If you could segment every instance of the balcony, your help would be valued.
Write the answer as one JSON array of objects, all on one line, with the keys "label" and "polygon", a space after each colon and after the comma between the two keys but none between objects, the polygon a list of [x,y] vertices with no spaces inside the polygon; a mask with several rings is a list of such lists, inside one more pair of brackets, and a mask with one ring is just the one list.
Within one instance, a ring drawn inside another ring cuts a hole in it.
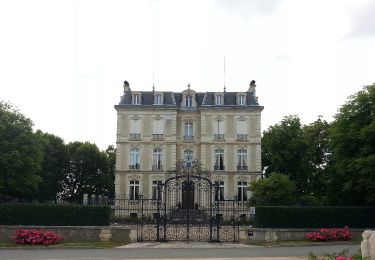
[{"label": "balcony", "polygon": [[162,134],[154,134],[152,135],[153,141],[163,141],[164,139],[164,135]]},{"label": "balcony", "polygon": [[163,165],[152,165],[152,171],[162,171],[163,169]]},{"label": "balcony", "polygon": [[237,134],[237,141],[239,141],[243,142],[249,140],[247,138],[247,134]]},{"label": "balcony", "polygon": [[214,141],[224,141],[224,134],[214,134]]},{"label": "balcony", "polygon": [[132,141],[139,141],[140,139],[140,134],[131,133],[130,136],[129,140],[130,139]]},{"label": "balcony", "polygon": [[215,165],[214,167],[214,171],[224,171],[225,170],[225,166],[223,165]]},{"label": "balcony", "polygon": [[187,135],[183,136],[183,142],[187,143],[194,142],[194,136],[185,136]]},{"label": "balcony", "polygon": [[136,164],[134,165],[129,165],[129,170],[140,170],[140,164]]},{"label": "balcony", "polygon": [[237,171],[247,171],[248,170],[248,166],[237,166]]}]

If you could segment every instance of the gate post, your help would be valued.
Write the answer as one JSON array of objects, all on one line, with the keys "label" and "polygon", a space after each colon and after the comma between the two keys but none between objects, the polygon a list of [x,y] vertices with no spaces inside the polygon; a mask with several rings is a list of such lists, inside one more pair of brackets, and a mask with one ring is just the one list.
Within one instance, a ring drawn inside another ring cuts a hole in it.
[{"label": "gate post", "polygon": [[[156,229],[157,235],[156,241],[159,241],[160,239],[160,235],[159,231],[160,227],[160,203],[161,201],[159,195],[157,198],[157,214],[156,225],[157,231]],[[158,191],[157,190],[158,194],[162,194],[160,192],[160,186],[159,183],[157,187]]]},{"label": "gate post", "polygon": [[[139,198],[141,205],[141,213],[140,211],[141,215],[140,213],[141,221],[141,225],[140,230],[141,234],[140,239],[141,243],[143,240],[143,195],[141,194],[139,194]],[[138,227],[138,224],[137,225]]]},{"label": "gate post", "polygon": [[217,204],[218,205],[217,208],[217,212],[216,216],[217,220],[217,242],[220,242],[220,224],[221,220],[220,213],[220,201],[218,201]]}]

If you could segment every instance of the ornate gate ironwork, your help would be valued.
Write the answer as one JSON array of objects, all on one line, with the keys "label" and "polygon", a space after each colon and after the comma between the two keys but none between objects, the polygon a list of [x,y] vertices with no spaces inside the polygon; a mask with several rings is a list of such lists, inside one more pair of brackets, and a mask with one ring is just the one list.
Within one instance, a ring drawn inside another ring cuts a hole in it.
[{"label": "ornate gate ironwork", "polygon": [[211,181],[211,172],[201,167],[201,163],[197,160],[191,162],[179,161],[173,169],[167,171],[165,181],[157,186],[158,194],[162,194],[156,200],[146,199],[140,196],[140,202],[138,205],[138,211],[140,214],[140,221],[137,226],[137,231],[138,241],[196,241],[219,242],[239,242],[239,203],[236,199],[215,201],[215,190],[220,188]]}]

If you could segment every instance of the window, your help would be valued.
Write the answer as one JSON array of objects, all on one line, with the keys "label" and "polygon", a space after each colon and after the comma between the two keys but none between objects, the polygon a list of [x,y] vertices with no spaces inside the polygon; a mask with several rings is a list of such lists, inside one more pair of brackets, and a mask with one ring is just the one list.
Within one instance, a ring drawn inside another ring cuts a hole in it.
[{"label": "window", "polygon": [[152,181],[152,199],[155,200],[161,200],[162,198],[162,191],[161,189],[162,181]]},{"label": "window", "polygon": [[240,141],[246,141],[247,139],[247,121],[243,120],[238,120],[237,123],[237,140]]},{"label": "window", "polygon": [[246,96],[244,95],[240,95],[236,96],[238,97],[238,105],[246,105]]},{"label": "window", "polygon": [[130,190],[129,196],[130,200],[138,200],[139,198],[139,181],[137,180],[131,180],[130,183],[130,187],[129,192]]},{"label": "window", "polygon": [[224,170],[224,149],[222,149],[218,148],[220,149],[215,149],[215,161],[214,170]]},{"label": "window", "polygon": [[153,131],[152,129],[153,136],[153,140],[159,141],[157,140],[163,140],[164,124],[163,120],[161,119],[156,119],[158,120],[153,120]]},{"label": "window", "polygon": [[133,94],[132,97],[132,104],[138,105],[136,104],[141,104],[141,101],[140,94]]},{"label": "window", "polygon": [[130,151],[130,162],[129,169],[132,170],[139,170],[140,168],[140,152],[139,148],[132,148]]},{"label": "window", "polygon": [[162,170],[162,149],[158,148],[154,148],[156,149],[153,149],[153,171],[157,171]]},{"label": "window", "polygon": [[184,153],[184,157],[185,165],[186,167],[190,167],[192,166],[193,156],[193,151],[191,150],[185,150]]},{"label": "window", "polygon": [[186,95],[185,102],[185,106],[188,107],[192,107],[193,100],[192,96],[188,95],[187,97]]},{"label": "window", "polygon": [[237,149],[237,170],[242,171],[246,171],[247,169],[247,150],[243,149],[239,149],[238,151]]},{"label": "window", "polygon": [[214,131],[214,139],[217,140],[224,140],[224,120],[215,120],[214,123],[213,127]]},{"label": "window", "polygon": [[222,181],[215,181],[215,201],[223,201],[224,199],[224,182]]},{"label": "window", "polygon": [[193,123],[191,122],[186,122],[184,125],[184,141],[187,142],[192,142],[194,141],[193,130]]},{"label": "window", "polygon": [[238,184],[238,192],[237,197],[238,201],[247,201],[247,182],[241,181],[239,181]]},{"label": "window", "polygon": [[222,95],[216,95],[215,98],[215,104],[218,105],[223,105],[224,103],[224,96]]},{"label": "window", "polygon": [[133,120],[131,120],[130,125],[130,140],[140,140],[140,123],[141,121],[137,119]]},{"label": "window", "polygon": [[157,105],[162,105],[163,103],[163,96],[160,94],[156,94],[154,97],[154,104]]}]

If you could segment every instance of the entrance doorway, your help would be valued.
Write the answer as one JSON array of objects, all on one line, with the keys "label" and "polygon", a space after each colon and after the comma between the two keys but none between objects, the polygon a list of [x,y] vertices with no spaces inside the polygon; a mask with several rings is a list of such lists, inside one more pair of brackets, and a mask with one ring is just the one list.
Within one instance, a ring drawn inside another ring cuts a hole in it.
[{"label": "entrance doorway", "polygon": [[182,187],[182,208],[185,209],[193,209],[194,207],[194,183],[191,181],[184,181]]}]

